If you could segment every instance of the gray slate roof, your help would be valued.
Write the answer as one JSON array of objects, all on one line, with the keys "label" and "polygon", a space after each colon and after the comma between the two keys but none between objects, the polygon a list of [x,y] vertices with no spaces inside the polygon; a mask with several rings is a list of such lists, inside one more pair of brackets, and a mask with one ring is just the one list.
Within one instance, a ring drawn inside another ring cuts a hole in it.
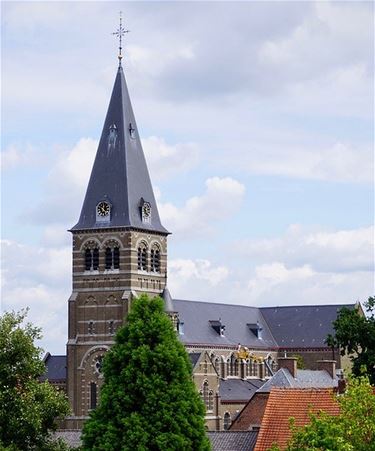
[{"label": "gray slate roof", "polygon": [[[96,156],[83,205],[78,223],[70,230],[74,231],[95,228],[128,227],[164,233],[168,233],[161,223],[137,127],[124,75],[123,69],[119,67],[115,81],[109,106]],[[108,201],[111,205],[111,219],[109,223],[96,222],[96,207],[99,202],[104,200]],[[142,198],[151,204],[151,223],[142,222],[140,207]],[[117,128],[110,133],[110,129],[113,125]],[[129,131],[130,123],[133,133]]]},{"label": "gray slate roof", "polygon": [[[205,302],[200,302],[174,299],[174,308],[179,314],[180,321],[184,323],[184,334],[179,336],[183,343],[190,344],[225,345],[226,346],[231,345],[235,346],[240,343],[251,348],[263,348],[276,347],[277,344],[273,338],[259,308],[247,306]],[[220,319],[225,328],[224,336],[220,336],[208,322]],[[261,338],[257,338],[249,329],[247,323],[259,323],[262,328],[261,334]]]},{"label": "gray slate roof", "polygon": [[174,312],[175,310],[174,311],[173,301],[168,288],[166,287],[165,287],[162,293],[162,297],[164,300],[164,308],[166,312]]},{"label": "gray slate roof", "polygon": [[189,353],[189,357],[193,367],[194,368],[198,361],[201,354],[201,352],[196,352],[198,353]]},{"label": "gray slate roof", "polygon": [[325,340],[328,334],[333,334],[332,322],[337,318],[337,313],[342,307],[355,308],[353,303],[348,305],[323,305],[301,306],[270,307],[260,308],[260,310],[280,348],[285,348],[326,347]]},{"label": "gray slate roof", "polygon": [[54,356],[48,353],[47,353],[43,360],[46,366],[46,373],[39,378],[43,381],[48,379],[50,381],[61,381],[66,380],[66,373],[67,359],[65,355],[58,355]]},{"label": "gray slate roof", "polygon": [[208,432],[207,434],[211,442],[212,447],[212,451],[253,451],[257,439],[258,431],[221,431],[219,432]]},{"label": "gray slate roof", "polygon": [[262,386],[258,390],[259,393],[269,393],[273,387],[282,388],[332,388],[337,387],[338,383],[336,379],[332,379],[327,371],[323,370],[297,370],[297,377],[293,378],[289,371],[285,368],[281,368]]},{"label": "gray slate roof", "polygon": [[265,383],[264,380],[258,379],[245,380],[237,379],[227,379],[220,381],[219,391],[220,395],[222,401],[244,401],[246,402],[251,399],[258,389]]}]

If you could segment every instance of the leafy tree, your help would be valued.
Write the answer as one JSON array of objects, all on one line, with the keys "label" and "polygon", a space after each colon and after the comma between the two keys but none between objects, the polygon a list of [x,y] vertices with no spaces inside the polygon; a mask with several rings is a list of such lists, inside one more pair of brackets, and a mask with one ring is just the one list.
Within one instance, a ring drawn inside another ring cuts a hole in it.
[{"label": "leafy tree", "polygon": [[40,383],[38,379],[45,371],[45,367],[41,357],[42,350],[34,345],[34,341],[41,337],[41,330],[29,323],[23,324],[28,310],[17,313],[5,313],[0,318],[0,450],[19,451],[37,450],[42,451],[62,449],[66,449],[62,442],[53,440],[51,433],[55,428],[55,417],[64,416],[69,412],[68,403],[64,395],[47,382]]},{"label": "leafy tree", "polygon": [[205,434],[204,421],[204,406],[196,390],[192,377],[191,363],[183,345],[179,342],[171,322],[163,310],[163,300],[159,297],[150,299],[147,295],[142,295],[134,301],[127,319],[127,324],[118,330],[113,347],[105,356],[103,364],[104,383],[102,387],[99,406],[92,412],[89,420],[85,423],[82,437],[84,450],[192,450],[197,451],[210,449],[209,442]]},{"label": "leafy tree", "polygon": [[[367,377],[350,378],[346,394],[336,397],[340,406],[340,414],[336,417],[323,412],[311,415],[311,422],[307,425],[301,428],[296,427],[292,418],[291,421],[291,428],[293,435],[285,451],[375,451],[375,399],[374,388],[371,386]],[[274,445],[271,449],[273,451],[279,451],[278,445]]]},{"label": "leafy tree", "polygon": [[327,342],[330,346],[339,347],[342,355],[348,354],[353,362],[352,372],[356,376],[367,374],[372,384],[375,384],[375,298],[371,296],[365,304],[366,316],[361,315],[357,309],[349,309],[345,307],[340,310],[337,318],[333,323],[335,335],[328,335]]},{"label": "leafy tree", "polygon": [[295,357],[297,360],[297,369],[305,369],[306,367],[304,361],[304,360],[301,354],[293,354],[292,357]]}]

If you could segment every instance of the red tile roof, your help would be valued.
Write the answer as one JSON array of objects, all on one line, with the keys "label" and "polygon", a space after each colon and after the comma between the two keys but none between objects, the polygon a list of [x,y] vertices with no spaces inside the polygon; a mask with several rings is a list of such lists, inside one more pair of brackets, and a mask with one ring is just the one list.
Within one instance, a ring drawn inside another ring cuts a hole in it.
[{"label": "red tile roof", "polygon": [[339,415],[339,407],[332,389],[284,389],[274,388],[271,391],[264,414],[256,446],[254,451],[265,451],[269,449],[273,443],[277,443],[281,449],[285,449],[288,441],[291,437],[291,433],[289,425],[289,418],[294,416],[296,426],[302,426],[310,422],[309,413],[312,412],[316,413],[321,410],[333,415]]}]

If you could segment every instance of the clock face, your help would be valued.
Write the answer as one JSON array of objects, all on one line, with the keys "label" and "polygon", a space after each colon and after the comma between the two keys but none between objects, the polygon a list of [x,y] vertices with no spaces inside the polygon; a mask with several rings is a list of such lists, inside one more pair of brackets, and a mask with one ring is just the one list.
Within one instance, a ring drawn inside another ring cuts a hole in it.
[{"label": "clock face", "polygon": [[109,215],[110,211],[110,207],[108,203],[104,202],[100,202],[97,207],[97,212],[99,216],[104,217]]},{"label": "clock face", "polygon": [[144,216],[146,217],[150,217],[151,213],[151,207],[150,203],[146,202],[143,204],[142,211]]}]

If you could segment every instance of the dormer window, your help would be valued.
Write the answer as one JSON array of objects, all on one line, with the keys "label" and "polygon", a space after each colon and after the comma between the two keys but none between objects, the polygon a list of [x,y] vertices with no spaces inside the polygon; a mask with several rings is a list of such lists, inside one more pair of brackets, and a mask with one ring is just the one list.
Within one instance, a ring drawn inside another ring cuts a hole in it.
[{"label": "dormer window", "polygon": [[263,330],[259,323],[259,322],[255,323],[248,323],[247,326],[252,333],[256,338],[261,339],[261,331]]},{"label": "dormer window", "polygon": [[150,202],[145,201],[142,197],[140,205],[142,222],[147,223],[151,223],[151,215],[152,211],[151,210],[151,206]]},{"label": "dormer window", "polygon": [[133,123],[129,123],[129,127],[128,128],[130,137],[134,139],[135,137],[135,129],[132,124]]},{"label": "dormer window", "polygon": [[109,128],[108,141],[108,150],[114,149],[116,145],[117,137],[117,128],[115,124],[111,124]]},{"label": "dormer window", "polygon": [[210,320],[209,323],[210,325],[215,331],[217,333],[221,336],[224,336],[225,327],[226,326],[221,323],[221,320]]}]

